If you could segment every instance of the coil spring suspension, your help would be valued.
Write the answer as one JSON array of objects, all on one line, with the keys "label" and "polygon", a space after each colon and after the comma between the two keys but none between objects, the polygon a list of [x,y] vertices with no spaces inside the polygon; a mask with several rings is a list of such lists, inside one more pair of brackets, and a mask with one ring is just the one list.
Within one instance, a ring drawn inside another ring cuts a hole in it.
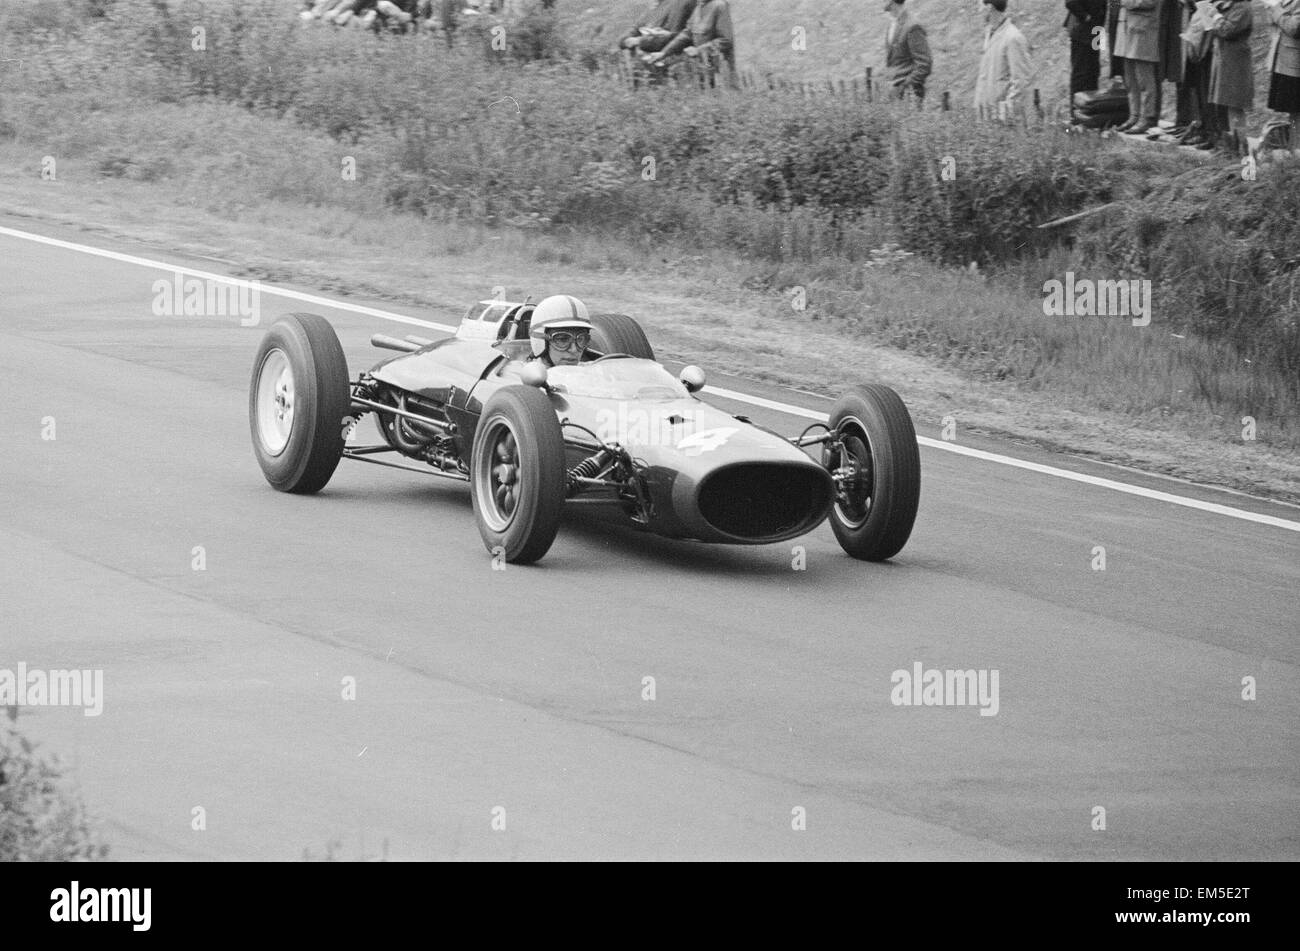
[{"label": "coil spring suspension", "polygon": [[602,449],[576,465],[568,471],[566,480],[568,489],[572,490],[578,486],[578,480],[594,478],[605,468],[614,457],[614,454],[607,449]]}]

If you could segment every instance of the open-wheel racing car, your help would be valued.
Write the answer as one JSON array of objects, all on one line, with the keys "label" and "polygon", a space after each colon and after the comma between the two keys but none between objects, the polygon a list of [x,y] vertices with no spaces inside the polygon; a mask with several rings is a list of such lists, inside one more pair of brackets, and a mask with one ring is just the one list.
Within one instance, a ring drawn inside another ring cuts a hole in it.
[{"label": "open-wheel racing car", "polygon": [[[336,332],[324,318],[310,313],[285,316],[270,328],[257,351],[251,380],[249,413],[255,455],[270,485],[283,492],[314,493],[325,486],[343,457],[469,482],[473,510],[484,544],[512,564],[535,562],[551,548],[566,504],[605,505],[636,527],[668,537],[727,544],[772,544],[806,534],[829,517],[834,535],[848,555],[870,561],[886,560],[901,550],[909,538],[919,502],[920,464],[913,423],[899,395],[880,383],[854,386],[832,406],[827,424],[815,423],[790,438],[700,400],[705,374],[688,366],[676,377],[658,362],[638,322],[620,314],[590,314],[590,344],[581,363],[565,366],[538,360],[528,331],[535,304],[491,300],[472,305],[455,335],[441,340],[374,335],[372,345],[400,352],[351,379]],[[372,413],[383,441],[375,445],[349,445],[357,423]]]}]

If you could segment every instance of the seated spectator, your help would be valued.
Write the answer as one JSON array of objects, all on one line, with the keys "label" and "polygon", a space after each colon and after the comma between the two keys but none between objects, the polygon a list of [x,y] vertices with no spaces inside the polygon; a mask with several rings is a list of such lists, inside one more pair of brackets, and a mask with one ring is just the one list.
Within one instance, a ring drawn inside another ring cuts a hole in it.
[{"label": "seated spectator", "polygon": [[302,15],[304,19],[323,19],[332,14],[341,7],[345,0],[315,0],[309,5],[310,9],[304,12]]},{"label": "seated spectator", "polygon": [[619,49],[646,54],[661,50],[676,36],[686,29],[698,0],[660,0],[652,11],[619,40]]},{"label": "seated spectator", "polygon": [[701,0],[692,12],[686,28],[674,37],[660,50],[643,57],[646,63],[652,65],[680,53],[697,69],[702,71],[708,85],[713,85],[718,75],[722,73],[725,85],[734,85],[735,44],[733,27],[727,0]]},{"label": "seated spectator", "polygon": [[378,29],[385,28],[404,31],[414,23],[417,12],[417,0],[378,0],[368,15],[369,21],[362,24]]}]

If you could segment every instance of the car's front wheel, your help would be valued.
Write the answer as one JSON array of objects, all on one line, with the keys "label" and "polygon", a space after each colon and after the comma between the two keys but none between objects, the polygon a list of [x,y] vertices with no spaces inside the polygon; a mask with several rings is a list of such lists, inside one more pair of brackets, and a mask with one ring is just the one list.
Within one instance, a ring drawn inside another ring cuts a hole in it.
[{"label": "car's front wheel", "polygon": [[306,313],[289,315],[276,322],[265,335],[255,357],[249,396],[249,418],[255,456],[268,482],[279,491],[304,494],[317,492],[327,484],[341,459],[347,430],[351,423],[351,399],[346,359],[332,326],[322,317]]},{"label": "car's front wheel", "polygon": [[887,560],[899,552],[909,539],[918,509],[921,478],[919,452],[911,416],[901,398],[887,386],[873,384],[855,386],[832,406],[829,425],[840,439],[827,449],[823,462],[836,478],[837,497],[830,516],[831,527],[843,550],[855,558],[872,561]]},{"label": "car's front wheel", "polygon": [[557,533],[565,496],[565,451],[561,428],[549,396],[539,388],[511,385],[498,391],[487,401],[475,433],[471,455],[471,498],[480,533],[487,549],[511,563],[524,564],[539,560],[549,549]]}]

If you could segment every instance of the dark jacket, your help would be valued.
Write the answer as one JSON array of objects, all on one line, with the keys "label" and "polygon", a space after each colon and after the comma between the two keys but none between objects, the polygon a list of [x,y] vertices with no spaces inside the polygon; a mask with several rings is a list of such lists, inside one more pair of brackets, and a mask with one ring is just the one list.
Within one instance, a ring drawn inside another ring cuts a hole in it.
[{"label": "dark jacket", "polygon": [[1230,108],[1252,109],[1254,96],[1253,71],[1250,38],[1253,27],[1253,17],[1250,0],[1216,0],[1214,7],[1224,19],[1215,21],[1209,98],[1209,102]]},{"label": "dark jacket", "polygon": [[1184,57],[1183,42],[1180,35],[1185,26],[1184,6],[1181,0],[1160,0],[1158,23],[1158,42],[1159,64],[1157,72],[1157,81],[1181,82],[1184,74]]},{"label": "dark jacket", "polygon": [[691,15],[686,28],[675,37],[664,49],[665,54],[677,53],[689,46],[694,46],[707,58],[720,58],[734,68],[735,54],[734,30],[727,0],[701,0]]},{"label": "dark jacket", "polygon": [[1106,18],[1107,0],[1065,0],[1065,6],[1067,10],[1067,17],[1063,25],[1072,32],[1079,31],[1086,31],[1089,35],[1094,27],[1105,25]]},{"label": "dark jacket", "polygon": [[900,92],[910,90],[919,96],[924,96],[925,82],[932,69],[932,58],[924,27],[912,19],[909,11],[905,7],[893,24],[893,36],[886,32],[886,71],[894,88]]},{"label": "dark jacket", "polygon": [[665,30],[674,37],[685,29],[698,0],[662,0],[650,14],[635,25],[630,31],[620,38],[619,44],[620,48],[624,40],[641,35],[639,30],[644,27]]}]

